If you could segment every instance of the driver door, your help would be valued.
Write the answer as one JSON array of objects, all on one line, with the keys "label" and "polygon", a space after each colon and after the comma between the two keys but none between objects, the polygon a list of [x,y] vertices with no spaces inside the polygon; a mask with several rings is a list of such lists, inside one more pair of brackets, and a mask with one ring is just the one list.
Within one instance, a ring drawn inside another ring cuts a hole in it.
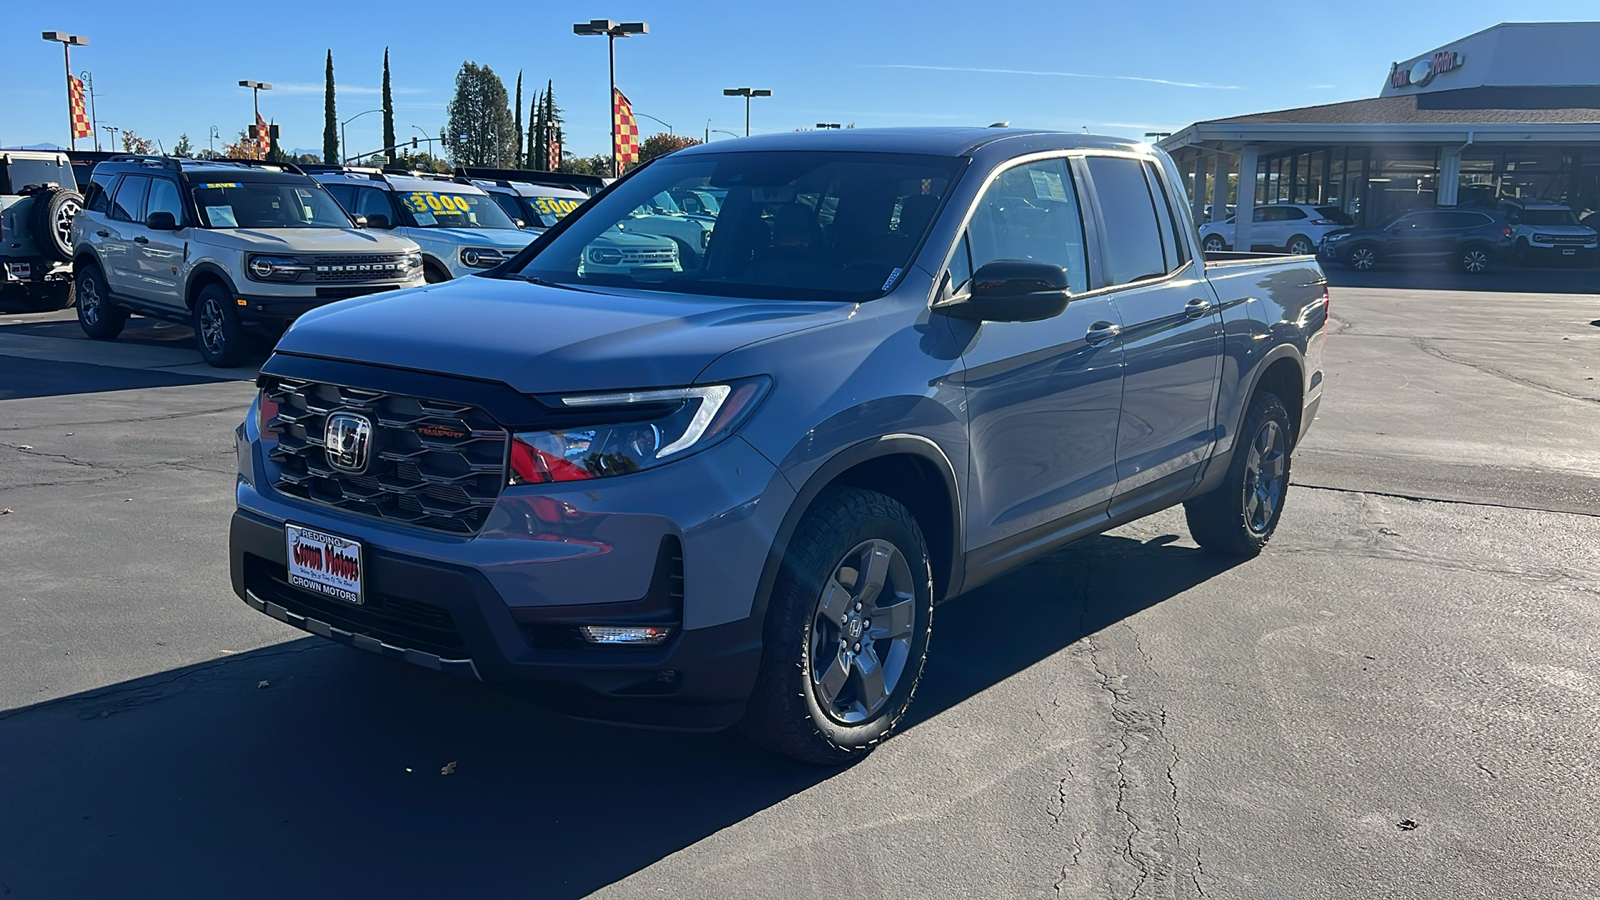
[{"label": "driver door", "polygon": [[172,179],[152,175],[146,199],[144,218],[147,222],[151,215],[158,212],[170,213],[180,228],[175,231],[157,230],[141,225],[139,237],[135,238],[138,296],[166,308],[181,311],[186,305],[182,296],[180,274],[184,261],[184,247],[188,234],[188,222],[178,183]]}]

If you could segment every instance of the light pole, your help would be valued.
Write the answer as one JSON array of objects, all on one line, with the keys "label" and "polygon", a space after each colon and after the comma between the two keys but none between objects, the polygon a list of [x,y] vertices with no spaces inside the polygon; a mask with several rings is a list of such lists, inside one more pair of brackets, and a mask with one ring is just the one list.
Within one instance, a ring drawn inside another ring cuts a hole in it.
[{"label": "light pole", "polygon": [[620,168],[617,152],[617,144],[615,102],[616,93],[615,82],[615,56],[614,47],[615,39],[619,37],[625,38],[635,34],[647,34],[649,30],[647,22],[617,23],[608,19],[602,20],[597,19],[586,23],[578,23],[573,25],[574,34],[593,36],[604,35],[608,37],[608,54],[611,91],[608,97],[608,109],[610,113],[612,144],[612,178],[620,177]]},{"label": "light pole", "polygon": [[116,136],[120,129],[115,126],[109,125],[107,126],[100,126],[101,130],[106,130],[110,136],[112,152],[117,152],[116,140]]},{"label": "light pole", "polygon": [[220,136],[219,128],[215,125],[210,125],[208,132],[208,146],[213,156],[215,155],[214,140]]},{"label": "light pole", "polygon": [[672,133],[672,126],[656,117],[641,113],[636,110],[634,112],[635,116],[649,119],[662,125],[667,129],[668,133]]},{"label": "light pole", "polygon": [[75,123],[72,118],[71,85],[72,77],[71,73],[70,46],[85,46],[89,44],[88,38],[59,31],[42,32],[43,40],[59,42],[63,45],[67,83],[69,118],[69,136],[70,148],[75,151],[76,145]]},{"label": "light pole", "polygon": [[98,153],[101,149],[98,135],[97,112],[96,95],[91,72],[86,70],[79,74],[88,91],[90,100],[91,126],[91,133],[95,142],[95,149]]},{"label": "light pole", "polygon": [[[259,92],[263,90],[272,90],[272,84],[250,80],[239,80],[239,86],[252,88],[254,116],[250,124],[250,128],[256,128],[261,119],[259,112]],[[255,142],[257,152],[264,157],[265,151],[261,147],[270,143],[271,136],[258,134]]]},{"label": "light pole", "polygon": [[742,87],[731,89],[723,89],[724,96],[743,96],[746,101],[746,121],[745,136],[749,137],[750,125],[750,103],[752,97],[770,97],[774,93],[769,89],[759,89],[748,87]]},{"label": "light pole", "polygon": [[[376,109],[372,109],[358,113],[340,123],[340,129],[341,145],[347,154],[349,147],[345,133],[345,126],[349,123],[367,114],[378,112],[382,112],[381,108]],[[348,160],[349,156],[343,159]]]},{"label": "light pole", "polygon": [[737,133],[721,129],[708,129],[707,134],[707,142],[709,142],[709,134],[714,133],[722,133],[736,138],[741,137]]}]

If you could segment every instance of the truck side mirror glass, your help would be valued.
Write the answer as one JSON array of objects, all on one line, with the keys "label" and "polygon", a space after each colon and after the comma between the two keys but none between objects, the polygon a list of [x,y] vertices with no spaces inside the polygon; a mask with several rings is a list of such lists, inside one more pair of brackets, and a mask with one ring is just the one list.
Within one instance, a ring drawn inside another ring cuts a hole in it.
[{"label": "truck side mirror glass", "polygon": [[155,231],[175,231],[179,228],[174,214],[168,211],[156,211],[149,215],[145,223],[146,227]]},{"label": "truck side mirror glass", "polygon": [[1064,267],[1028,260],[995,260],[983,265],[973,274],[968,295],[937,307],[940,312],[960,318],[984,321],[1040,321],[1059,315],[1070,301],[1069,278]]},{"label": "truck side mirror glass", "polygon": [[378,229],[387,230],[393,227],[387,215],[375,213],[365,217],[366,227],[373,229]]}]

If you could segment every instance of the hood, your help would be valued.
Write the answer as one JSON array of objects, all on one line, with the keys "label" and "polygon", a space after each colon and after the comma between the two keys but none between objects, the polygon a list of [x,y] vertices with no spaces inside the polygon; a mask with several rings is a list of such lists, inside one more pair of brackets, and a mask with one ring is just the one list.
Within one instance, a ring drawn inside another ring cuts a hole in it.
[{"label": "hood", "polygon": [[278,343],[276,351],[435,372],[501,382],[523,393],[578,392],[688,385],[716,358],[744,345],[848,318],[856,306],[847,302],[765,301],[637,291],[604,293],[536,285],[520,280],[468,277],[428,287],[368,296],[325,306],[303,315]]},{"label": "hood", "polygon": [[627,232],[609,229],[595,238],[593,244],[602,244],[624,249],[656,250],[674,245],[671,239],[664,236],[634,232]]},{"label": "hood", "polygon": [[1537,225],[1524,223],[1520,226],[1523,230],[1533,233],[1589,237],[1595,234],[1596,229],[1579,224]]},{"label": "hood", "polygon": [[525,229],[479,229],[430,227],[413,229],[411,233],[422,240],[442,242],[454,245],[520,250],[538,236]]},{"label": "hood", "polygon": [[403,253],[417,250],[415,242],[380,231],[350,228],[276,228],[272,229],[193,229],[195,243],[244,250],[283,253]]}]

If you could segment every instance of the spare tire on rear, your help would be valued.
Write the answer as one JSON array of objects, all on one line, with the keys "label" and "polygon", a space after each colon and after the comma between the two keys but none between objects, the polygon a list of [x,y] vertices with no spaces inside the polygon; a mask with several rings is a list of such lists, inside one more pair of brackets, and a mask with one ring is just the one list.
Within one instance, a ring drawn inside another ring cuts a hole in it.
[{"label": "spare tire on rear", "polygon": [[32,224],[36,243],[41,253],[48,257],[64,262],[69,262],[73,260],[71,232],[72,219],[83,206],[84,198],[77,191],[56,187],[43,190],[33,195]]}]

